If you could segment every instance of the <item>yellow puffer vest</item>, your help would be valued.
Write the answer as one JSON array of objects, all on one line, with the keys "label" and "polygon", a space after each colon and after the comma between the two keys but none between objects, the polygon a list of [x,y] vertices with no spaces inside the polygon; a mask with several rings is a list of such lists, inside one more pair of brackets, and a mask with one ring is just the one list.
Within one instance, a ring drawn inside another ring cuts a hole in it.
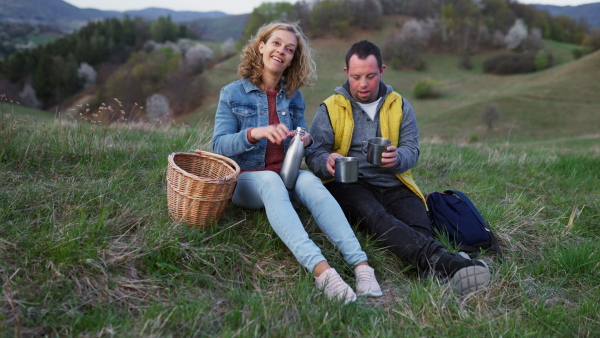
[{"label": "yellow puffer vest", "polygon": [[[352,111],[352,107],[350,101],[341,94],[335,94],[324,101],[327,108],[332,126],[335,136],[333,151],[342,155],[346,156],[350,147],[354,126]],[[379,111],[380,126],[382,137],[390,139],[393,146],[398,146],[400,126],[402,121],[402,99],[401,95],[395,92],[391,92],[387,96]],[[410,170],[396,175],[405,185],[425,202],[425,198],[416,184]]]}]

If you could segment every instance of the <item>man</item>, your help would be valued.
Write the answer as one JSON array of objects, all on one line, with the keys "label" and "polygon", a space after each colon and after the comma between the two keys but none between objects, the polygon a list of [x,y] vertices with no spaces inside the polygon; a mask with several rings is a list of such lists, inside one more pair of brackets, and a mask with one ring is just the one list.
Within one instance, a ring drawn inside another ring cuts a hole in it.
[{"label": "man", "polygon": [[[327,187],[353,222],[357,222],[390,250],[416,266],[421,276],[432,274],[449,277],[453,289],[460,295],[484,288],[492,277],[485,262],[470,260],[466,254],[455,254],[447,252],[441,243],[434,240],[423,195],[414,181],[410,170],[416,163],[419,157],[418,130],[414,111],[409,102],[381,80],[385,67],[379,47],[371,42],[364,40],[353,44],[346,54],[344,70],[348,78],[319,108],[310,128],[314,143],[306,159],[308,167],[319,177],[325,181]],[[356,157],[359,161],[358,181],[354,183],[343,183],[332,181],[335,173],[335,158],[343,156]],[[362,150],[364,141],[374,137],[383,137],[393,141],[383,154],[382,166],[370,164]]]}]

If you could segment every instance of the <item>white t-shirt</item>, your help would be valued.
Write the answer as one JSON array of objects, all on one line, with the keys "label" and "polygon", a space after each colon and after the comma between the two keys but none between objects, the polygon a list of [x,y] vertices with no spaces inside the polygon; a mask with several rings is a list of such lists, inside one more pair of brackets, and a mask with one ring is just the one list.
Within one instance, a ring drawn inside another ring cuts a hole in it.
[{"label": "white t-shirt", "polygon": [[372,120],[374,120],[376,115],[377,109],[378,104],[381,99],[381,97],[375,101],[371,103],[367,103],[367,104],[357,102],[359,106],[363,109]]}]

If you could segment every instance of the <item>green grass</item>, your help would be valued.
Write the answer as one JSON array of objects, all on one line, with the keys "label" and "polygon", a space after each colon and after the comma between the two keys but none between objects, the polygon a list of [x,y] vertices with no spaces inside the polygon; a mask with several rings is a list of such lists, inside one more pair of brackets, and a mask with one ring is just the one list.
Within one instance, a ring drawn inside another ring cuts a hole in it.
[{"label": "green grass", "polygon": [[[464,191],[471,197],[498,235],[507,260],[502,264],[485,254],[494,272],[489,289],[459,298],[439,279],[419,280],[411,266],[362,233],[357,233],[384,290],[382,299],[362,299],[345,307],[317,294],[311,274],[302,269],[268,224],[264,211],[251,211],[228,206],[218,225],[202,230],[173,222],[168,215],[165,180],[168,154],[195,148],[208,150],[212,129],[203,122],[191,126],[105,125],[67,119],[54,120],[50,123],[14,114],[20,107],[3,105],[0,123],[0,178],[4,184],[0,194],[0,265],[1,269],[0,330],[4,336],[449,336],[596,336],[600,311],[599,266],[600,155],[596,152],[543,149],[536,145],[484,142],[466,146],[455,142],[422,142],[422,159],[414,171],[423,192],[452,188]],[[352,272],[335,248],[318,230],[307,210],[299,210],[308,232],[346,281],[353,283]]]},{"label": "green grass", "polygon": [[[0,295],[0,331],[3,336],[463,336],[596,336],[600,325],[600,251],[600,147],[598,143],[600,57],[598,53],[571,62],[568,57],[572,46],[546,42],[560,61],[556,67],[539,73],[511,76],[492,76],[480,73],[483,56],[473,57],[474,70],[458,70],[458,58],[451,55],[426,55],[428,68],[423,72],[386,70],[383,79],[410,100],[416,111],[421,133],[421,160],[413,171],[423,192],[458,188],[469,195],[498,235],[506,260],[501,264],[490,255],[482,256],[492,265],[493,277],[489,289],[459,298],[439,279],[418,280],[415,269],[361,232],[356,233],[384,290],[382,299],[363,299],[343,307],[317,294],[311,274],[303,269],[270,227],[264,211],[243,210],[229,205],[218,225],[202,230],[173,222],[168,215],[166,184],[167,155],[196,148],[210,151],[213,118],[220,88],[236,78],[237,58],[231,58],[206,72],[208,99],[198,112],[176,125],[161,127],[143,124],[116,124],[111,126],[73,119],[83,107],[48,113],[22,107],[14,102],[0,101]],[[386,31],[358,35],[347,41],[329,38],[314,40],[319,73],[315,87],[303,89],[309,123],[320,102],[345,80],[343,56],[351,42],[366,37],[382,44]],[[321,233],[304,207],[299,212],[311,237],[346,281],[353,283],[352,272],[334,246]],[[442,99],[417,101],[411,93],[415,83],[428,76],[445,83]],[[503,114],[498,126],[488,132],[480,117],[484,105],[496,101]]]}]

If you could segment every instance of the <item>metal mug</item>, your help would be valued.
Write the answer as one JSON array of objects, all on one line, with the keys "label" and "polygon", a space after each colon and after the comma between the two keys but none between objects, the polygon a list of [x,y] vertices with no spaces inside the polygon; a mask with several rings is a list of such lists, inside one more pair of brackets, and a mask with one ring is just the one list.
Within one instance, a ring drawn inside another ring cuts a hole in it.
[{"label": "metal mug", "polygon": [[383,152],[387,152],[387,147],[391,145],[391,140],[385,138],[379,137],[369,139],[368,141],[363,141],[362,151],[366,156],[367,161],[372,164],[380,166],[386,164],[382,162],[382,156]]},{"label": "metal mug", "polygon": [[358,159],[354,157],[336,157],[335,160],[335,182],[348,183],[356,182],[358,178]]}]

